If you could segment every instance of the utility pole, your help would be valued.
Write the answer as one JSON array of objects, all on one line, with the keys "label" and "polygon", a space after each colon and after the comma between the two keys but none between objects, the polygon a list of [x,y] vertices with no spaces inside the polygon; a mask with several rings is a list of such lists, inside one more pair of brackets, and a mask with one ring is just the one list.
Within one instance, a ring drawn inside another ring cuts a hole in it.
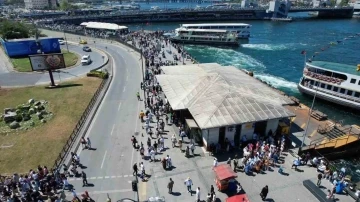
[{"label": "utility pole", "polygon": [[64,32],[64,37],[67,49],[68,54],[69,53],[69,49],[67,40],[65,32],[65,29]]}]

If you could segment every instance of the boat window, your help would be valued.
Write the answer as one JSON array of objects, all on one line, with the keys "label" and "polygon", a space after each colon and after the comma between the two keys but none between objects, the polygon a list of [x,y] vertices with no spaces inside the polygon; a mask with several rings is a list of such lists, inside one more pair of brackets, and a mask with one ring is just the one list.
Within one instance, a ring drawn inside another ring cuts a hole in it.
[{"label": "boat window", "polygon": [[358,85],[360,85],[360,81],[359,79]]},{"label": "boat window", "polygon": [[356,83],[356,79],[351,78],[353,79],[350,80],[350,84],[351,83],[355,84]]},{"label": "boat window", "polygon": [[210,27],[209,26],[205,26],[205,27],[202,28],[204,29],[210,29]]},{"label": "boat window", "polygon": [[360,93],[359,92],[355,92],[354,97],[360,97]]},{"label": "boat window", "polygon": [[347,91],[347,95],[351,96],[353,93],[353,91],[349,90]]},{"label": "boat window", "polygon": [[338,87],[335,87],[334,85],[333,91],[338,92]]},{"label": "boat window", "polygon": [[322,88],[325,88],[325,84],[323,83],[322,82],[320,87]]},{"label": "boat window", "polygon": [[331,90],[332,86],[333,85],[327,85],[327,89],[330,90]]},{"label": "boat window", "polygon": [[340,91],[340,93],[345,94],[345,89],[341,88]]}]

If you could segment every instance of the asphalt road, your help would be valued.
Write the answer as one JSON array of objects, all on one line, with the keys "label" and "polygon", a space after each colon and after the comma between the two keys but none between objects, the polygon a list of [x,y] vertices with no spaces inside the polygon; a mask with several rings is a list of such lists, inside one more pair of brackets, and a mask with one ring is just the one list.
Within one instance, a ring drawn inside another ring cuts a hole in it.
[{"label": "asphalt road", "polygon": [[[88,177],[88,182],[92,185],[87,187],[82,187],[82,183],[81,179],[70,179],[69,182],[73,184],[78,194],[83,193],[86,189],[95,201],[106,201],[108,193],[113,202],[125,198],[135,199],[135,193],[131,189],[131,181],[134,179],[132,175],[132,165],[137,156],[131,145],[131,136],[140,129],[140,122],[138,118],[140,103],[136,97],[136,92],[140,89],[141,69],[140,56],[136,55],[128,50],[115,45],[106,44],[107,48],[102,44],[98,44],[97,47],[107,51],[112,56],[113,68],[113,81],[102,102],[86,135],[91,138],[92,146],[97,150],[83,150],[79,151],[81,162],[86,167],[84,170]],[[71,194],[69,194],[69,199],[71,198]]]},{"label": "asphalt road", "polygon": [[[80,64],[75,67],[59,70],[62,72],[54,72],[53,74],[55,82],[58,82],[86,75],[90,70],[100,66],[103,64],[104,60],[99,52],[94,51],[87,53],[82,50],[82,46],[72,45],[69,44],[69,50],[76,53],[81,56],[86,55],[84,54],[89,54],[93,61],[90,65],[83,66]],[[28,73],[12,72],[0,71],[0,86],[5,87],[11,87],[30,86],[50,83],[50,78],[48,72],[40,73],[42,72],[32,73]],[[62,45],[61,49],[66,49],[66,45]]]}]

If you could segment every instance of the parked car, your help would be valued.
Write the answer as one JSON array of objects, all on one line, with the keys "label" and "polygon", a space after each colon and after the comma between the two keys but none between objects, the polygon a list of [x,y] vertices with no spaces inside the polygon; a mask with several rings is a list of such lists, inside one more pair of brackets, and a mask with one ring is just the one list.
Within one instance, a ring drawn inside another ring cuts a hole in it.
[{"label": "parked car", "polygon": [[87,44],[87,41],[82,39],[82,41],[81,39],[79,43],[82,44]]},{"label": "parked car", "polygon": [[81,64],[84,65],[89,65],[92,61],[90,57],[90,55],[85,55],[83,56],[82,56],[81,60]]},{"label": "parked car", "polygon": [[87,52],[91,52],[91,48],[87,46],[84,46],[83,49],[83,51]]},{"label": "parked car", "polygon": [[60,45],[65,45],[65,41],[63,40],[58,40]]}]

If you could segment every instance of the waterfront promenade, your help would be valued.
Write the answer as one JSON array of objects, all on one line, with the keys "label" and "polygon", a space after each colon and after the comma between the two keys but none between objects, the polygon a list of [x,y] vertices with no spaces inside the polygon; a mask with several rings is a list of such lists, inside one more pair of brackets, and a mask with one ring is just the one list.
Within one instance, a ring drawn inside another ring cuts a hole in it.
[{"label": "waterfront promenade", "polygon": [[[136,91],[140,91],[141,66],[138,54],[126,47],[108,41],[95,39],[98,47],[109,52],[114,57],[115,71],[114,76],[116,83],[112,84],[89,130],[87,136],[91,138],[96,151],[78,151],[81,157],[81,161],[87,168],[83,170],[87,173],[89,181],[94,186],[88,187],[81,187],[81,178],[68,180],[75,186],[77,194],[88,190],[95,201],[105,201],[107,192],[114,202],[123,198],[137,198],[137,194],[131,191],[132,171],[132,164],[142,162],[137,150],[132,149],[130,142],[131,136],[135,134],[139,141],[145,143],[147,137],[137,116],[140,110],[145,110],[142,102],[136,101],[135,95]],[[168,171],[163,170],[160,163],[151,163],[144,161],[146,172],[150,176],[148,181],[139,183],[139,195],[141,202],[151,196],[165,196],[167,201],[192,201],[196,199],[188,193],[183,182],[187,177],[191,177],[194,183],[194,188],[201,187],[203,201],[211,185],[214,185],[212,167],[213,158],[200,147],[196,147],[196,156],[188,159],[176,148],[171,147],[170,138],[173,133],[178,134],[177,129],[172,126],[166,126],[165,145],[168,149],[156,158],[161,158],[167,155],[171,157],[175,169]],[[313,195],[302,185],[302,181],[306,179],[316,180],[317,174],[315,169],[304,166],[298,168],[304,172],[296,172],[290,168],[295,157],[286,153],[284,166],[287,176],[277,173],[277,166],[267,173],[254,176],[247,176],[242,173],[238,173],[238,179],[251,201],[260,201],[259,193],[263,186],[268,185],[269,189],[268,201],[286,202],[291,201],[317,201]],[[175,182],[173,195],[168,194],[166,186],[170,176]],[[222,164],[229,157],[233,157],[235,153],[228,153],[216,156]],[[223,202],[227,195],[216,191],[218,198]],[[353,201],[345,196],[335,196],[342,201]],[[330,183],[324,180],[323,185],[330,189]],[[79,38],[70,34],[69,38]],[[167,55],[167,59],[171,61],[171,55]],[[71,192],[66,195],[71,199]]]}]

